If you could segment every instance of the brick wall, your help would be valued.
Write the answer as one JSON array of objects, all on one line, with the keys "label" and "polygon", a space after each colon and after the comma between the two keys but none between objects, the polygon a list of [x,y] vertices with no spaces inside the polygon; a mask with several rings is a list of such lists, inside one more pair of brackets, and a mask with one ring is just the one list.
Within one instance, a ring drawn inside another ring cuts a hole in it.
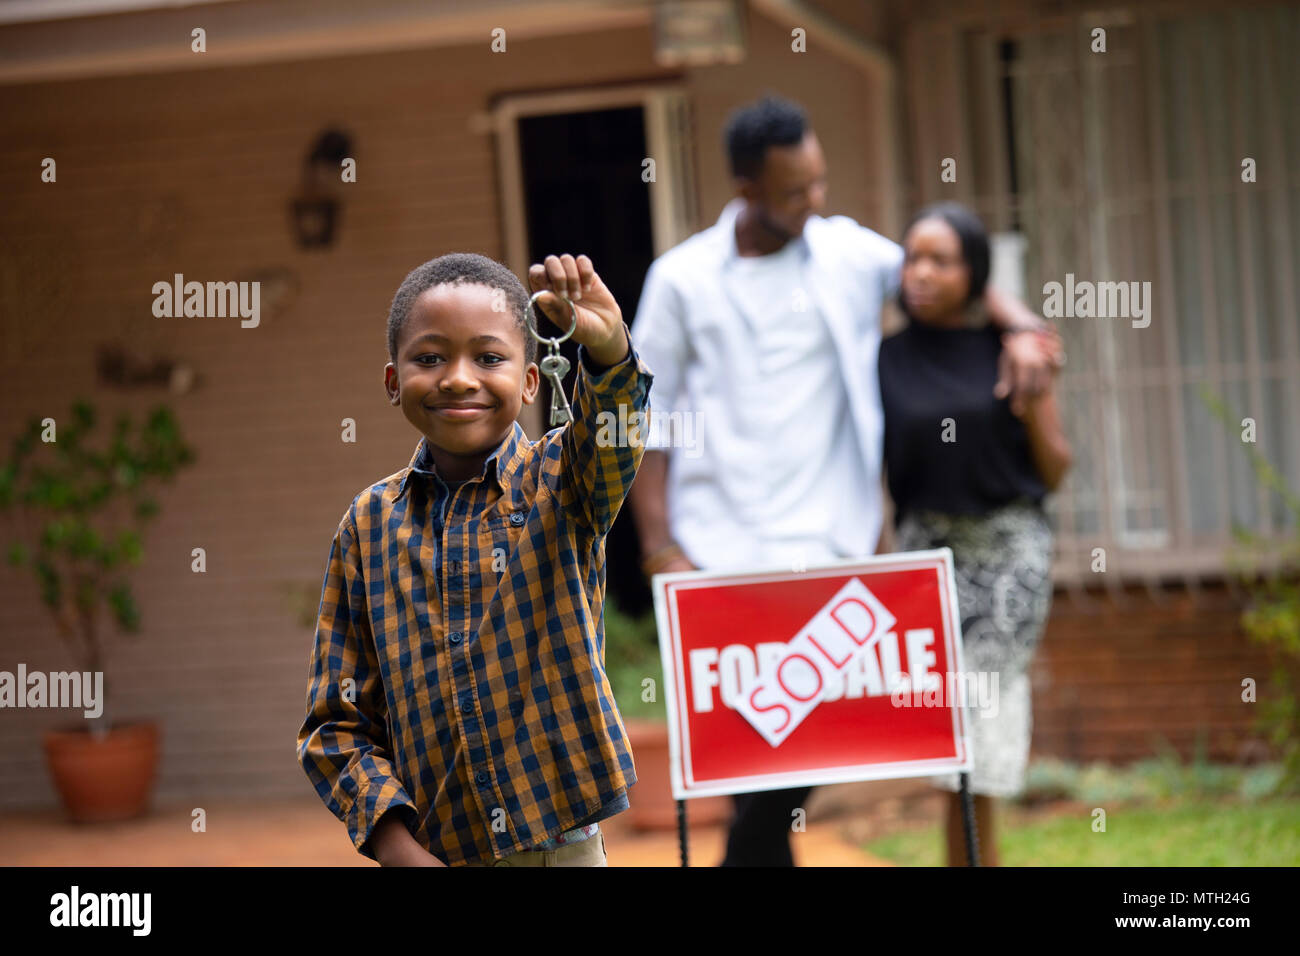
[{"label": "brick wall", "polygon": [[1034,718],[1033,753],[1080,761],[1134,759],[1156,753],[1161,739],[1191,758],[1199,734],[1211,759],[1234,760],[1262,754],[1260,739],[1252,724],[1259,705],[1241,701],[1243,677],[1255,678],[1258,696],[1266,695],[1270,668],[1263,651],[1247,639],[1239,624],[1243,598],[1222,584],[1205,584],[1196,590],[1126,587],[1115,593],[1091,590],[1080,598],[1057,592],[1043,643],[1032,667]]}]

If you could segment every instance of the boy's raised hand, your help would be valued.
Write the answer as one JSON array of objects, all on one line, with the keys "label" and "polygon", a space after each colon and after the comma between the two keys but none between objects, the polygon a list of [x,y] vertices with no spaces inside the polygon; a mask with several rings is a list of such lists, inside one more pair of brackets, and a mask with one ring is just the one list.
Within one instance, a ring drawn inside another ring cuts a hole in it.
[{"label": "boy's raised hand", "polygon": [[543,263],[531,265],[528,276],[531,293],[544,290],[555,294],[539,297],[537,304],[545,314],[564,334],[573,322],[567,303],[556,296],[566,296],[573,302],[577,316],[577,325],[571,338],[585,347],[593,361],[601,365],[614,365],[627,355],[627,342],[621,310],[610,291],[596,273],[589,256],[548,255]]}]

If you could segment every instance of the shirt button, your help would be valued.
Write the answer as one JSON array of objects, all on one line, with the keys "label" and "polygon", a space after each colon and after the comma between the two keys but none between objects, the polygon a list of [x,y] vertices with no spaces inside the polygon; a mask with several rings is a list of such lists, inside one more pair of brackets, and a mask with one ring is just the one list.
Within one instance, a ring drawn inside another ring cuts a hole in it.
[{"label": "shirt button", "polygon": [[472,700],[468,699],[463,700],[461,704],[461,709],[462,713],[468,715],[473,713],[474,709]]},{"label": "shirt button", "polygon": [[458,644],[462,641],[462,636],[461,632],[451,632],[448,636],[450,643],[454,644]]},{"label": "shirt button", "polygon": [[486,786],[489,781],[489,775],[484,771],[480,771],[476,773],[475,780],[481,786]]},{"label": "shirt button", "polygon": [[520,525],[524,523],[525,517],[523,513],[520,512],[510,513],[509,520],[512,525]]}]

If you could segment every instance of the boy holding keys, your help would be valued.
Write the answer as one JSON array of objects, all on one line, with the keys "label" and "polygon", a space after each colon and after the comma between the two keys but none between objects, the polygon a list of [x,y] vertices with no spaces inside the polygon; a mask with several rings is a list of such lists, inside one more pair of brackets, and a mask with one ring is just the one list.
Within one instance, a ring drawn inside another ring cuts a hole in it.
[{"label": "boy holding keys", "polygon": [[385,865],[606,865],[598,821],[627,808],[626,791],[636,780],[632,756],[603,665],[604,540],[636,473],[644,448],[635,432],[624,447],[597,438],[599,412],[645,412],[652,375],[633,350],[620,309],[586,256],[549,256],[528,271],[542,310],[564,332],[574,323],[579,361],[572,421],[531,443],[516,420],[521,405],[534,402],[540,385],[535,341],[526,325],[528,294],[510,270],[483,256],[453,253],[417,267],[403,282],[390,309],[385,386],[389,399],[423,435],[408,466],[359,493],[339,524],[326,570],[298,757],[322,800],[347,827],[358,852]]}]

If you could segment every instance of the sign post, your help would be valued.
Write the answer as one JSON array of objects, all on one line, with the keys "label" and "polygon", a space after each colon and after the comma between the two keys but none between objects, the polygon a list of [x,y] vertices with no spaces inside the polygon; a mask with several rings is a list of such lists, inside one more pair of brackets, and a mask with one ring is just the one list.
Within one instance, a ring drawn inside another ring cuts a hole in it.
[{"label": "sign post", "polygon": [[[965,705],[972,681],[962,668],[960,623],[949,548],[846,561],[799,570],[724,572],[694,571],[655,575],[652,582],[665,679],[672,789],[677,802],[683,866],[687,861],[685,801],[694,797],[955,772],[962,774],[963,791],[973,762],[967,737]],[[964,792],[968,847],[974,840],[968,793]]]}]

